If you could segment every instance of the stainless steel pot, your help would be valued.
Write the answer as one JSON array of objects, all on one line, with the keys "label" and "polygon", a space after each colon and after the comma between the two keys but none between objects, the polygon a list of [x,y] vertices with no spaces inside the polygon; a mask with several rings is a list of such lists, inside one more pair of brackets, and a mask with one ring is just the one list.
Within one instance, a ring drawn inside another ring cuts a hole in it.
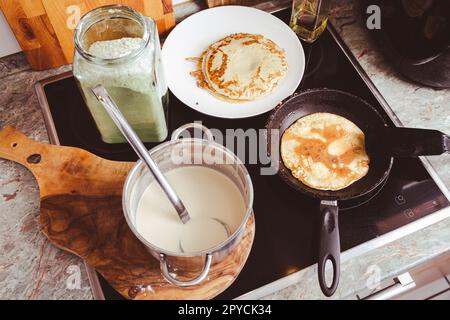
[{"label": "stainless steel pot", "polygon": [[[211,249],[199,252],[188,252],[182,253],[168,251],[149,242],[138,233],[136,226],[136,215],[139,202],[145,190],[155,179],[142,162],[138,161],[128,175],[124,185],[122,202],[124,214],[127,222],[134,235],[142,242],[153,256],[160,261],[161,271],[165,278],[171,283],[177,286],[184,287],[198,285],[206,278],[212,265],[221,261],[239,244],[245,231],[245,227],[252,213],[253,198],[254,194],[251,179],[246,168],[237,156],[221,145],[215,143],[211,132],[205,127],[195,123],[185,125],[174,131],[171,140],[160,145],[150,150],[150,155],[163,173],[167,172],[181,166],[205,166],[220,172],[232,180],[240,191],[246,206],[246,211],[238,228],[223,242]],[[202,129],[207,139],[193,137],[180,139],[183,133],[192,128]],[[180,280],[183,272],[199,272],[193,279]],[[174,275],[175,269],[179,275]]]}]

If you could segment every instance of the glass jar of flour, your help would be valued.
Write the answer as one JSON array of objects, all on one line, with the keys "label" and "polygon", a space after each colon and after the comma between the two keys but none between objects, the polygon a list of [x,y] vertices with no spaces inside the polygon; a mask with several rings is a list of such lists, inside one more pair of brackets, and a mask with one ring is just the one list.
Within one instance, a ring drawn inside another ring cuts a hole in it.
[{"label": "glass jar of flour", "polygon": [[164,77],[160,55],[160,44],[156,25],[153,19],[146,17],[129,7],[117,5],[98,7],[83,16],[78,25],[75,34],[75,53],[73,67],[73,72],[86,103],[100,132],[103,141],[107,143],[122,143],[126,141],[119,130],[91,92],[91,88],[99,84],[103,85],[108,91],[130,124],[144,142],[160,142],[166,139],[168,132],[167,120],[168,92],[167,85]]}]

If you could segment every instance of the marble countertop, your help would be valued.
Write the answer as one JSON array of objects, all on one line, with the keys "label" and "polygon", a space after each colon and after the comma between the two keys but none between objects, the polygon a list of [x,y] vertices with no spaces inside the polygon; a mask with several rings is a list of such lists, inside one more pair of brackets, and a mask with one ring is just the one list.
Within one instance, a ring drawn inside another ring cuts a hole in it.
[{"label": "marble countertop", "polygon": [[[15,163],[0,159],[0,264],[0,299],[93,299],[83,262],[78,258],[51,245],[40,232],[38,223],[39,209],[39,190],[33,176],[26,169]],[[414,127],[435,128],[450,134],[450,90],[435,90],[411,83],[405,80],[388,65],[375,49],[367,35],[354,1],[335,1],[332,21],[344,40],[369,76],[404,125]],[[349,259],[342,264],[340,288],[334,298],[345,298],[364,287],[370,275],[367,271],[368,266],[375,265],[379,267],[385,279],[432,258],[450,252],[450,219],[445,219],[424,229],[365,254]],[[39,72],[31,70],[22,53],[0,59],[0,127],[11,125],[22,131],[31,138],[48,143],[48,137],[33,84],[41,79],[69,70],[71,66],[65,66],[52,70]],[[316,279],[316,267],[312,266],[295,275],[295,283],[263,298],[267,299],[283,299],[322,298]],[[446,186],[450,188],[450,163],[447,156],[430,158],[430,162]],[[205,8],[201,1],[175,7],[178,21],[191,12]],[[269,8],[274,5],[269,1],[259,8]]]}]

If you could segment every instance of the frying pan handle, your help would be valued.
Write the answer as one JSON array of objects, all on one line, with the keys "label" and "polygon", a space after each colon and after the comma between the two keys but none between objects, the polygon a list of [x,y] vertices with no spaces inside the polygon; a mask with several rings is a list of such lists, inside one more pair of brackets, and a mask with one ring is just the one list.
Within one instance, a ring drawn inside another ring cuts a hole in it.
[{"label": "frying pan handle", "polygon": [[368,137],[368,141],[366,143],[369,153],[381,156],[404,157],[411,157],[433,155],[439,155],[450,152],[450,137],[442,132],[435,130],[389,127],[383,129],[381,133],[379,131]]},{"label": "frying pan handle", "polygon": [[[338,221],[338,207],[336,201],[322,201],[320,207],[320,240],[319,249],[318,272],[319,283],[322,291],[327,297],[333,296],[338,286],[340,274],[340,241]],[[331,261],[333,268],[333,276],[331,286],[327,285],[325,274],[326,272],[326,265],[327,261]]]}]

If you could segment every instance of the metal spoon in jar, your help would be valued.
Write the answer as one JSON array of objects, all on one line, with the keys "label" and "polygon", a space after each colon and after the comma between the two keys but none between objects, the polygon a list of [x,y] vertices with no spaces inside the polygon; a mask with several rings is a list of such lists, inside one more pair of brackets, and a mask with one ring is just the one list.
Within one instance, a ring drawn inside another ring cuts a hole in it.
[{"label": "metal spoon in jar", "polygon": [[[185,206],[174,190],[170,185],[165,177],[151,157],[148,151],[138,136],[127,121],[107,91],[102,85],[98,85],[91,89],[95,96],[105,109],[141,160],[143,161],[154,176],[156,180],[172,204],[183,224],[187,224],[192,219]],[[200,225],[215,228],[224,229],[224,234],[227,238],[231,233],[226,223],[215,218],[211,218],[206,221],[200,221],[196,218],[191,224],[192,228],[187,228],[184,234],[180,240],[180,248],[183,253],[186,248],[184,248],[182,243],[186,243],[185,246],[189,246],[187,240],[183,242],[183,238],[194,236],[197,230],[195,228]]]}]

